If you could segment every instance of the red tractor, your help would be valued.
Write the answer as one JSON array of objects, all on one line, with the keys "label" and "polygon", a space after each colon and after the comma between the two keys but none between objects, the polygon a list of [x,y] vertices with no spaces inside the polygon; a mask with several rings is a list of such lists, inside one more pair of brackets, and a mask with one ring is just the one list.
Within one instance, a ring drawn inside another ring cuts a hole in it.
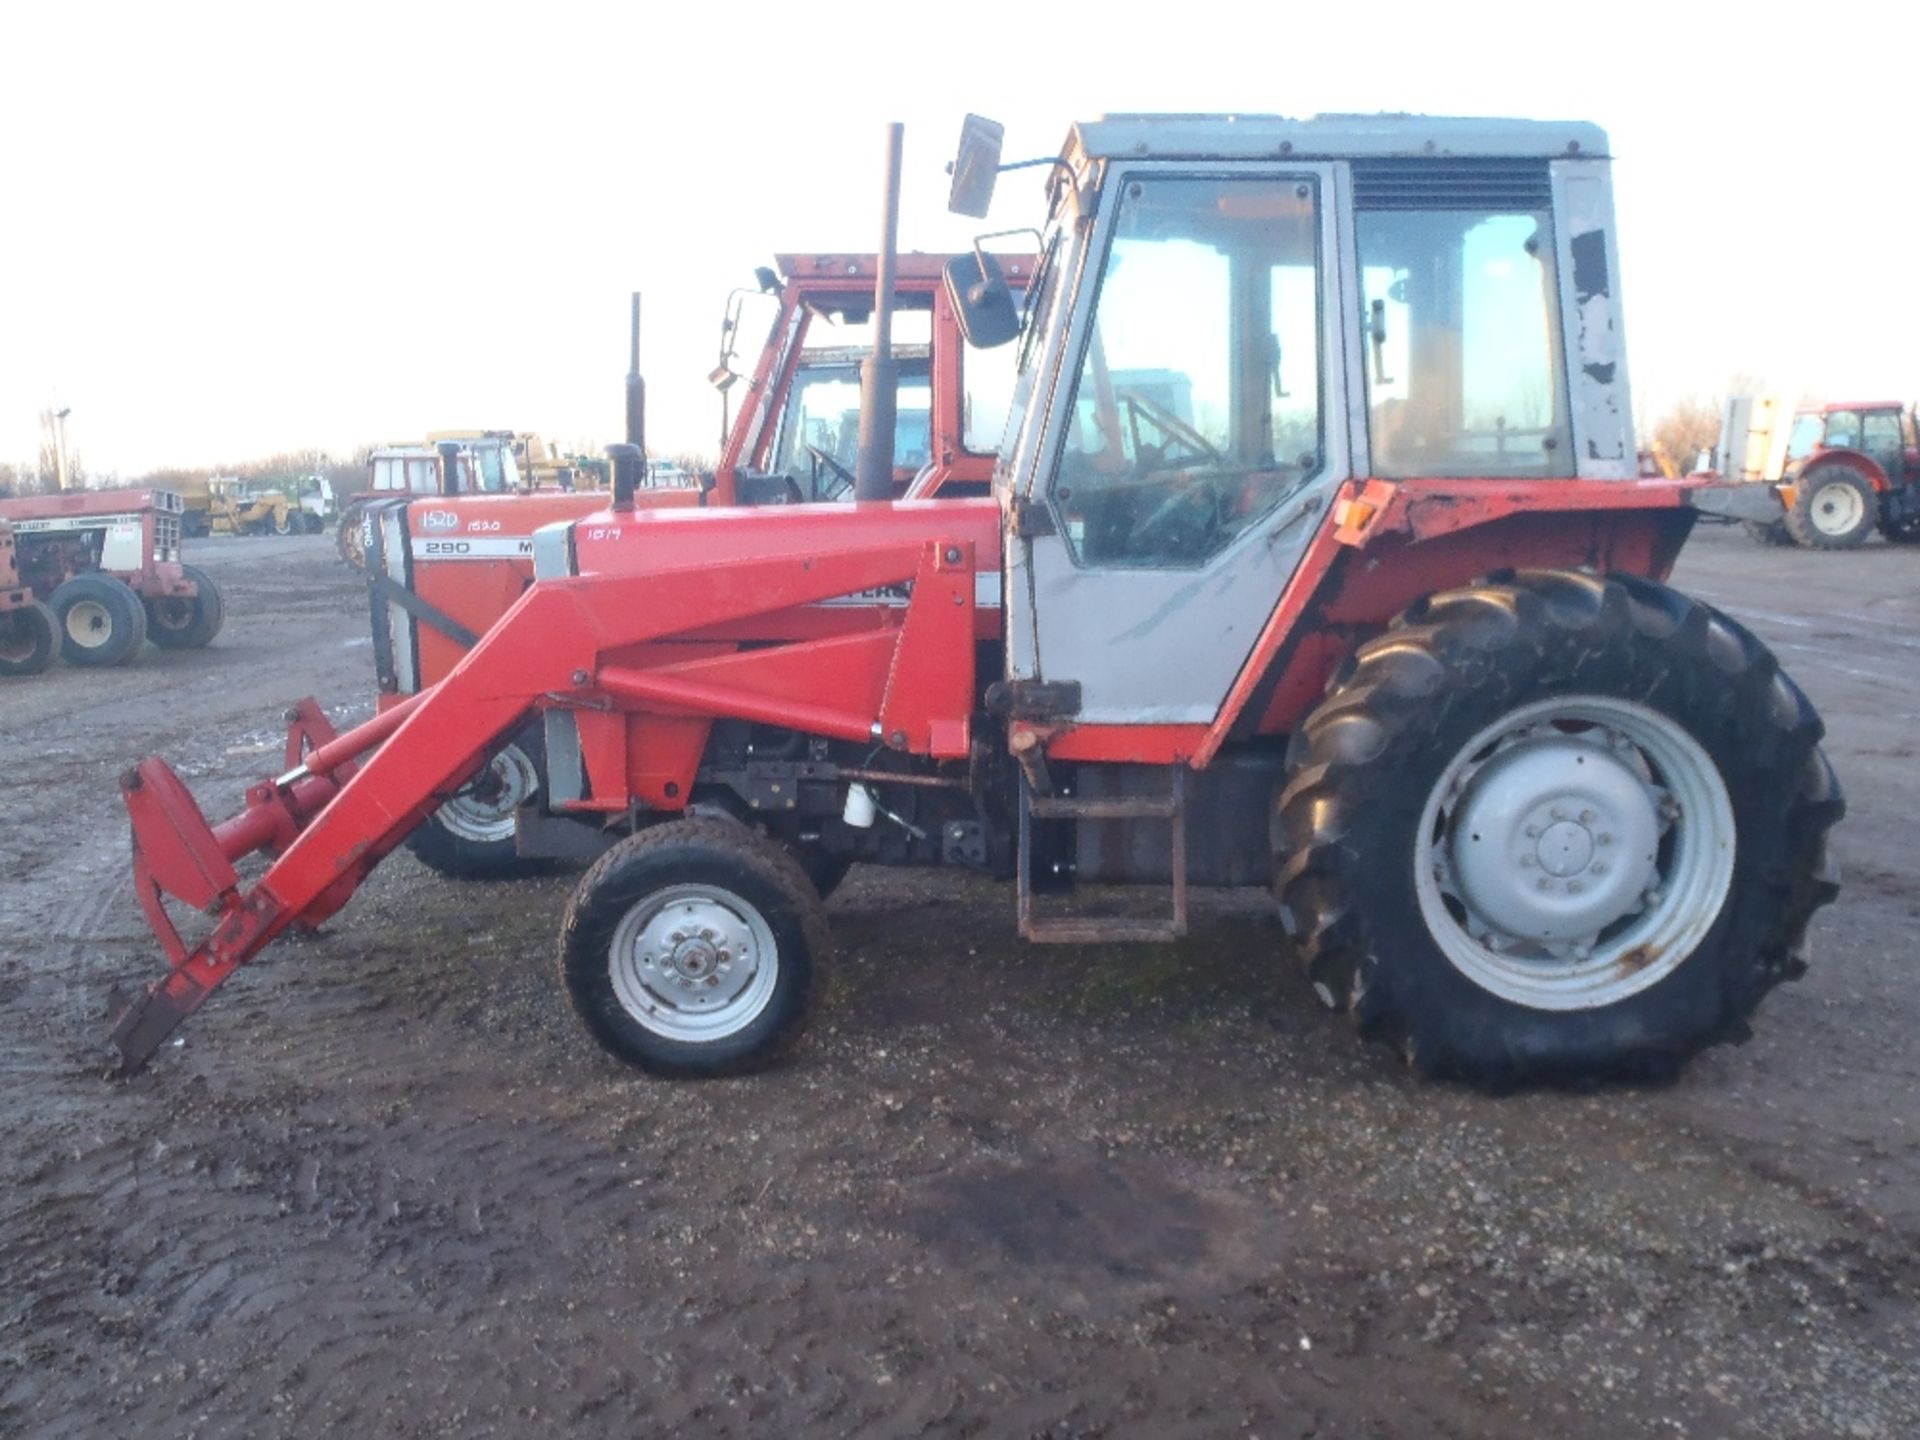
[{"label": "red tractor", "polygon": [[1920,444],[1916,443],[1914,412],[1897,402],[1846,402],[1800,411],[1795,415],[1778,488],[1786,530],[1795,541],[1808,548],[1845,549],[1861,545],[1876,527],[1893,543],[1920,542]]},{"label": "red tractor", "polygon": [[21,582],[12,527],[9,521],[0,520],[0,675],[34,675],[46,670],[58,648],[58,622],[49,606],[35,599],[32,589]]},{"label": "red tractor", "polygon": [[[1424,1071],[1491,1083],[1669,1073],[1702,1046],[1737,1036],[1773,985],[1801,973],[1808,920],[1834,893],[1826,835],[1844,808],[1810,702],[1743,626],[1664,584],[1694,519],[1689,482],[1636,478],[1606,137],[1590,125],[1482,120],[1122,116],[1074,127],[1050,177],[1039,273],[1021,305],[983,253],[950,264],[946,290],[970,342],[1018,345],[1013,418],[988,499],[894,500],[887,427],[865,410],[853,505],[643,510],[634,505],[641,453],[618,446],[611,506],[533,536],[536,582],[438,683],[340,737],[309,702],[295,711],[283,772],[254,786],[240,815],[213,828],[166,764],[148,759],[125,776],[138,893],[172,966],[114,1028],[122,1070],[137,1069],[218,984],[289,928],[320,925],[406,836],[537,718],[544,734],[550,805],[612,841],[578,885],[560,929],[560,976],[586,1026],[618,1057],[660,1075],[708,1075],[760,1065],[794,1039],[824,986],[831,934],[804,856],[980,869],[1012,879],[1019,933],[1035,941],[1161,941],[1184,932],[1190,886],[1269,884],[1311,992]],[[979,215],[1000,162],[995,128],[971,122],[956,171],[954,208]],[[1163,889],[1161,916],[1098,914],[1052,892],[1076,881]],[[213,917],[183,937],[168,900]],[[259,850],[273,863],[243,884],[234,862]]]},{"label": "red tractor", "polygon": [[11,523],[21,581],[46,600],[57,622],[63,658],[75,665],[103,667],[125,663],[150,639],[163,648],[199,648],[208,645],[223,625],[224,607],[218,588],[205,572],[180,560],[184,502],[179,494],[167,490],[73,491],[0,500],[0,518]]},{"label": "red tractor", "polygon": [[[633,501],[640,508],[790,504],[849,499],[860,408],[859,355],[841,341],[871,320],[880,265],[873,254],[784,254],[761,284],[776,300],[766,339],[712,477],[701,487],[638,488]],[[373,499],[368,530],[374,653],[383,707],[441,680],[534,581],[534,532],[605,508],[607,495],[546,489],[514,494],[469,486],[436,499]],[[890,300],[924,332],[926,342],[898,346],[894,484],[903,499],[987,493],[1012,373],[1000,356],[978,351],[971,366],[942,283],[946,255],[897,256]],[[415,855],[442,873],[465,876],[500,875],[545,859],[591,860],[611,841],[605,831],[544,810],[542,742],[538,724],[493,755],[488,767],[409,838]],[[1031,256],[1005,255],[1000,262],[1015,289],[1032,273]],[[813,874],[828,889],[847,866],[834,860]],[[430,469],[448,473],[451,456],[436,467],[430,454],[414,463],[424,484]]]}]

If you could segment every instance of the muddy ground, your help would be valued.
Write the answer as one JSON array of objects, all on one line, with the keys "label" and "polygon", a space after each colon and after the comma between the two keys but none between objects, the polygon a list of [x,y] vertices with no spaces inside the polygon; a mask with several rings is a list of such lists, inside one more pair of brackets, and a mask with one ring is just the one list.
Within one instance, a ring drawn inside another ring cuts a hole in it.
[{"label": "muddy ground", "polygon": [[1815,970],[1768,1002],[1750,1044],[1707,1054],[1672,1087],[1491,1097],[1415,1080],[1311,1003],[1262,896],[1203,898],[1191,939],[1173,949],[1018,949],[1007,893],[971,878],[858,872],[831,904],[842,960],[810,1039],[777,1071],[728,1083],[660,1084],[619,1069],[584,1037],[554,981],[552,948],[566,876],[487,888],[444,881],[397,855],[316,941],[279,946],[228,986],[136,1082],[99,1078],[110,991],[149,980],[161,961],[133,902],[115,774],[147,752],[167,756],[216,814],[275,763],[283,704],[306,692],[350,716],[367,713],[371,671],[360,590],[331,557],[331,538],[195,542],[229,596],[229,628],[209,652],[159,654],[109,674],[63,669],[0,690],[0,1433],[42,1436],[643,1434],[1909,1437],[1920,1430],[1920,978],[1914,971],[1920,550],[1810,556],[1709,530],[1690,545],[1678,579],[1750,621],[1821,704],[1853,812],[1836,836],[1848,888],[1817,924]]}]

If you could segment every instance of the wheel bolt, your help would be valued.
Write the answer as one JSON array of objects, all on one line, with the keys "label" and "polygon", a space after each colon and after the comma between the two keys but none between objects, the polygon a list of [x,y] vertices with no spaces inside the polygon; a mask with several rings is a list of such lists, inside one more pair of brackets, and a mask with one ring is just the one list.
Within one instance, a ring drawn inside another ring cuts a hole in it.
[{"label": "wheel bolt", "polygon": [[1567,881],[1567,887],[1568,893],[1573,894],[1580,893],[1583,888],[1582,883],[1577,879]]},{"label": "wheel bolt", "polygon": [[1596,818],[1595,812],[1590,809],[1584,809],[1579,814],[1579,821],[1583,824],[1591,824]]},{"label": "wheel bolt", "polygon": [[1663,892],[1657,887],[1647,889],[1642,898],[1647,905],[1659,904],[1663,897]]},{"label": "wheel bolt", "polygon": [[710,929],[703,929],[701,933],[701,938],[709,942],[714,941],[716,937],[715,932]]},{"label": "wheel bolt", "polygon": [[1585,960],[1591,958],[1592,950],[1590,946],[1584,944],[1574,945],[1572,953],[1576,960]]},{"label": "wheel bolt", "polygon": [[1604,862],[1595,862],[1590,868],[1591,873],[1597,876],[1606,875],[1608,868]]},{"label": "wheel bolt", "polygon": [[1550,878],[1542,875],[1537,882],[1537,888],[1542,891],[1547,891],[1552,889],[1552,882]]},{"label": "wheel bolt", "polygon": [[1536,839],[1540,837],[1542,833],[1542,827],[1536,824],[1531,824],[1526,826],[1523,833],[1528,838]]},{"label": "wheel bolt", "polygon": [[1596,843],[1600,846],[1609,846],[1613,844],[1614,838],[1610,833],[1602,832],[1596,838]]},{"label": "wheel bolt", "polygon": [[1550,815],[1551,819],[1557,822],[1564,821],[1567,817],[1564,807],[1555,806],[1550,811]]},{"label": "wheel bolt", "polygon": [[1521,855],[1519,863],[1522,868],[1533,868],[1537,862],[1533,855]]}]

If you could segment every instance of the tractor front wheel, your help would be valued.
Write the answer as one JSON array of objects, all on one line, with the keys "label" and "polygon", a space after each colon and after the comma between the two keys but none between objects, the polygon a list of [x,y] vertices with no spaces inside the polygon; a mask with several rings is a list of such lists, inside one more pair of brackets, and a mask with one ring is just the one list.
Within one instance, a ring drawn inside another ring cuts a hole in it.
[{"label": "tractor front wheel", "polygon": [[1863,544],[1874,529],[1878,516],[1878,495],[1869,477],[1847,464],[1828,464],[1807,472],[1796,484],[1794,503],[1787,511],[1783,521],[1795,541],[1804,547],[1822,549],[1851,549]]},{"label": "tractor front wheel", "polygon": [[87,573],[71,578],[56,588],[48,600],[62,631],[62,656],[73,665],[108,668],[124,663],[138,651],[147,639],[147,616],[141,597],[124,582],[100,573]]},{"label": "tractor front wheel", "polygon": [[562,928],[559,969],[573,1005],[597,1040],[620,1059],[656,1075],[692,1077],[739,1073],[765,1065],[796,1039],[815,997],[824,992],[831,944],[822,905],[805,873],[776,842],[730,820],[694,817],[655,826],[618,843],[587,872],[569,905]]},{"label": "tractor front wheel", "polygon": [[204,649],[220,631],[224,622],[224,604],[222,595],[214,581],[200,567],[182,564],[183,576],[196,584],[197,592],[193,597],[165,597],[145,600],[148,634],[157,646],[170,649]]},{"label": "tractor front wheel", "polygon": [[23,676],[39,674],[48,668],[58,647],[59,627],[57,619],[48,605],[37,600],[0,615],[0,675]]},{"label": "tractor front wheel", "polygon": [[1355,654],[1334,689],[1296,735],[1276,815],[1277,893],[1317,994],[1424,1072],[1500,1087],[1526,1082],[1666,1077],[1703,1046],[1744,1035],[1748,1016],[1775,983],[1800,975],[1808,920],[1836,891],[1827,862],[1826,833],[1844,809],[1812,706],[1756,638],[1725,616],[1645,579],[1530,571],[1426,599]]}]

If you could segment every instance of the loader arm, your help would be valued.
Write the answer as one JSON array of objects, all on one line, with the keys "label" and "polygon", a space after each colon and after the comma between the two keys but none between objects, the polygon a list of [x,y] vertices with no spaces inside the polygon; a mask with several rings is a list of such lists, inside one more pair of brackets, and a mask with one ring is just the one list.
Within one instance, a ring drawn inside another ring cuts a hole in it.
[{"label": "loader arm", "polygon": [[[121,1075],[134,1073],[211,992],[294,923],[315,926],[342,906],[371,870],[536,710],[565,707],[589,715],[700,717],[779,714],[783,702],[798,720],[818,719],[823,696],[793,692],[792,671],[840,639],[808,640],[746,651],[702,685],[673,675],[685,665],[646,660],[648,644],[842,596],[912,585],[909,604],[875,623],[892,634],[892,654],[863,694],[830,696],[845,722],[873,737],[897,734],[906,748],[965,753],[967,699],[973,691],[974,540],[913,537],[847,548],[828,555],[741,559],[627,575],[596,574],[545,580],[532,587],[440,683],[408,704],[315,749],[288,772],[249,791],[247,813],[215,829],[207,824],[163,761],[147,760],[123,782],[134,831],[134,868],[149,918],[173,962],[171,970],[120,1018],[112,1034]],[[213,932],[191,949],[178,940],[160,900],[163,894],[216,914]],[[257,849],[276,857],[252,888],[241,887],[231,862]],[[595,809],[627,808],[625,773],[596,781]],[[928,715],[920,698],[939,694],[943,716]],[[698,576],[699,604],[687,603],[692,577]]]}]

